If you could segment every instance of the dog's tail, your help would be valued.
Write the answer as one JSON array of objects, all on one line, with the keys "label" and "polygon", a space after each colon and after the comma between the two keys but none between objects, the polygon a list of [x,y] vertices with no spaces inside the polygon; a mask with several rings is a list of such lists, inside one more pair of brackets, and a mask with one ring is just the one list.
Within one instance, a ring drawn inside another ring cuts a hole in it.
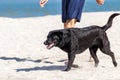
[{"label": "dog's tail", "polygon": [[118,16],[119,14],[120,16],[120,13],[115,13],[110,16],[108,21],[107,24],[102,27],[102,29],[106,30],[105,31],[112,26],[112,24],[114,17]]}]

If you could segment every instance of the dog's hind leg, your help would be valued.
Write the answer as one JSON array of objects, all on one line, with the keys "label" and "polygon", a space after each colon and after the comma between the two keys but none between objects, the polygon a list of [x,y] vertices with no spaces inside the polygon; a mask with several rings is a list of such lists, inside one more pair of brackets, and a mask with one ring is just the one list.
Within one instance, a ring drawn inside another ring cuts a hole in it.
[{"label": "dog's hind leg", "polygon": [[90,53],[93,58],[95,62],[95,67],[97,67],[99,62],[98,58],[96,54],[97,50],[98,50],[98,46],[93,46],[89,48]]},{"label": "dog's hind leg", "polygon": [[102,45],[100,46],[100,50],[105,54],[109,55],[112,59],[112,61],[115,67],[117,66],[117,64],[114,54],[110,49],[110,44],[108,40],[107,36],[104,36],[104,39],[102,39]]},{"label": "dog's hind leg", "polygon": [[101,51],[106,54],[110,56],[111,56],[112,60],[113,63],[116,68],[117,64],[114,54],[110,49],[109,47],[108,49],[107,45],[105,48],[105,46],[102,48],[100,48]]}]

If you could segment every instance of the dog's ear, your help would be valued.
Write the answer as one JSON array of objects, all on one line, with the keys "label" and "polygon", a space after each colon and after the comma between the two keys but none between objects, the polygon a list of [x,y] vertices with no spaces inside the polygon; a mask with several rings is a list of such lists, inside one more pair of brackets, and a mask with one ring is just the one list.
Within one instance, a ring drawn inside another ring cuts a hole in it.
[{"label": "dog's ear", "polygon": [[59,37],[60,38],[62,38],[63,32],[62,32],[59,30],[55,30],[50,32],[49,33],[50,36],[55,35]]},{"label": "dog's ear", "polygon": [[71,34],[70,33],[68,30],[61,30],[60,33],[62,35],[62,39],[63,37],[64,39],[70,37]]},{"label": "dog's ear", "polygon": [[69,36],[70,36],[70,31],[65,29],[61,29],[63,30],[57,30],[51,31],[50,30],[49,35],[56,35],[60,37],[65,38]]}]

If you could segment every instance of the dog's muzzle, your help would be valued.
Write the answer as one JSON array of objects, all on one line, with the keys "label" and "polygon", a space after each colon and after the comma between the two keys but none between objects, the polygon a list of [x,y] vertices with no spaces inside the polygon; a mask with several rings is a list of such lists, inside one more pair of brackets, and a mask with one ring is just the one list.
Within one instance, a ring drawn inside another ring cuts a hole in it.
[{"label": "dog's muzzle", "polygon": [[47,49],[50,49],[55,46],[55,41],[51,42],[52,43],[47,43],[47,41],[45,41],[44,44],[47,45]]}]

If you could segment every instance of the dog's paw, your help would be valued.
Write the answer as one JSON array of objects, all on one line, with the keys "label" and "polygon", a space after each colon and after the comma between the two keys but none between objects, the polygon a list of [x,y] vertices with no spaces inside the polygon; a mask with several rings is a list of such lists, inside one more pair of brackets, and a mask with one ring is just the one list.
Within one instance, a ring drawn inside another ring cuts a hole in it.
[{"label": "dog's paw", "polygon": [[117,67],[117,62],[113,62],[114,66]]},{"label": "dog's paw", "polygon": [[61,71],[70,71],[72,69],[70,68],[67,68],[64,70]]}]

